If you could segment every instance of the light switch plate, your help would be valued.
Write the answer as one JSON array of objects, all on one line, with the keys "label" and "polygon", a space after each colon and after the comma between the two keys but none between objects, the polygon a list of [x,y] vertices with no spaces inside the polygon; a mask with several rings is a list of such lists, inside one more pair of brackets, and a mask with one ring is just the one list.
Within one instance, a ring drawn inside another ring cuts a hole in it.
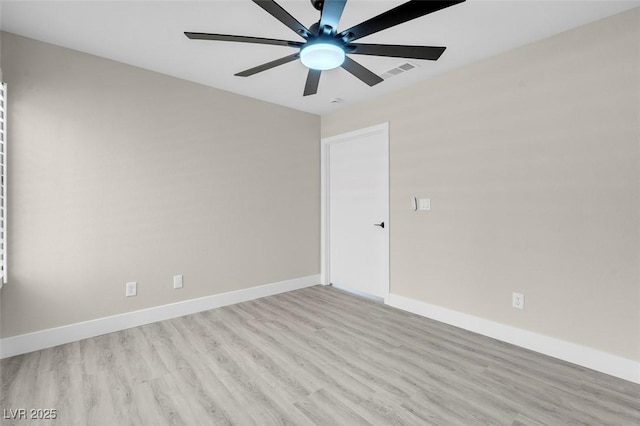
[{"label": "light switch plate", "polygon": [[419,209],[425,211],[430,210],[430,198],[420,198],[419,203]]}]

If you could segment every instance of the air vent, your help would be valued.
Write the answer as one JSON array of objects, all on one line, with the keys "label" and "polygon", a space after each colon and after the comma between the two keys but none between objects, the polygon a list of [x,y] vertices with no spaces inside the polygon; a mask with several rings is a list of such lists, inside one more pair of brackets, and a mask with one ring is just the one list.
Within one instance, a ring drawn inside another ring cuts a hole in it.
[{"label": "air vent", "polygon": [[385,79],[385,80],[389,78],[403,73],[411,70],[418,67],[416,64],[408,62],[401,64],[391,69],[380,75],[381,78]]}]

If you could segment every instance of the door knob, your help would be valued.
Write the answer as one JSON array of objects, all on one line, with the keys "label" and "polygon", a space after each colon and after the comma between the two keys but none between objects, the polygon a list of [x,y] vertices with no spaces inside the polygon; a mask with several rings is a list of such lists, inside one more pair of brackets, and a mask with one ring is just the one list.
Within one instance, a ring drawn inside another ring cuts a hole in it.
[{"label": "door knob", "polygon": [[384,222],[379,223],[381,224],[374,224],[374,226],[378,226],[382,228],[386,227],[385,226]]}]

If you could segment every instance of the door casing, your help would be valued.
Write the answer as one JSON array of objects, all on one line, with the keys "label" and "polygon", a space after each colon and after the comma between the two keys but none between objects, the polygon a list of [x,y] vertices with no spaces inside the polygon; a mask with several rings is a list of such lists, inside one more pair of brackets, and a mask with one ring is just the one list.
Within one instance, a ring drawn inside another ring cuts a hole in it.
[{"label": "door casing", "polygon": [[[330,158],[329,154],[330,150],[330,145],[338,143],[347,143],[351,140],[357,140],[363,137],[376,134],[381,134],[386,138],[389,149],[389,122],[381,124],[322,139],[321,142],[321,251],[321,284],[326,285],[330,285],[330,273],[331,269],[330,260],[330,223],[329,219],[330,215],[330,187],[329,183],[330,173]],[[384,280],[386,283],[386,290],[384,293],[384,302],[387,303],[388,298],[390,291],[390,278],[389,269],[390,265],[389,250],[391,228],[390,225],[391,219],[390,217],[384,225],[389,227],[389,231],[385,249],[387,262],[383,267]],[[389,152],[387,152],[387,196],[389,193]]]}]

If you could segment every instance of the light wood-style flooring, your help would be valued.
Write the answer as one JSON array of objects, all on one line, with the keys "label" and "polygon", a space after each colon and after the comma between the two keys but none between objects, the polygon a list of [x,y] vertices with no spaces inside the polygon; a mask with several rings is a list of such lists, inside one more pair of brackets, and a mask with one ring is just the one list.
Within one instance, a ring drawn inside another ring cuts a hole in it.
[{"label": "light wood-style flooring", "polygon": [[1,419],[5,425],[241,425],[531,425],[640,425],[640,386],[364,299],[330,287],[317,286],[93,338],[2,360],[1,409],[57,409],[56,421]]}]

